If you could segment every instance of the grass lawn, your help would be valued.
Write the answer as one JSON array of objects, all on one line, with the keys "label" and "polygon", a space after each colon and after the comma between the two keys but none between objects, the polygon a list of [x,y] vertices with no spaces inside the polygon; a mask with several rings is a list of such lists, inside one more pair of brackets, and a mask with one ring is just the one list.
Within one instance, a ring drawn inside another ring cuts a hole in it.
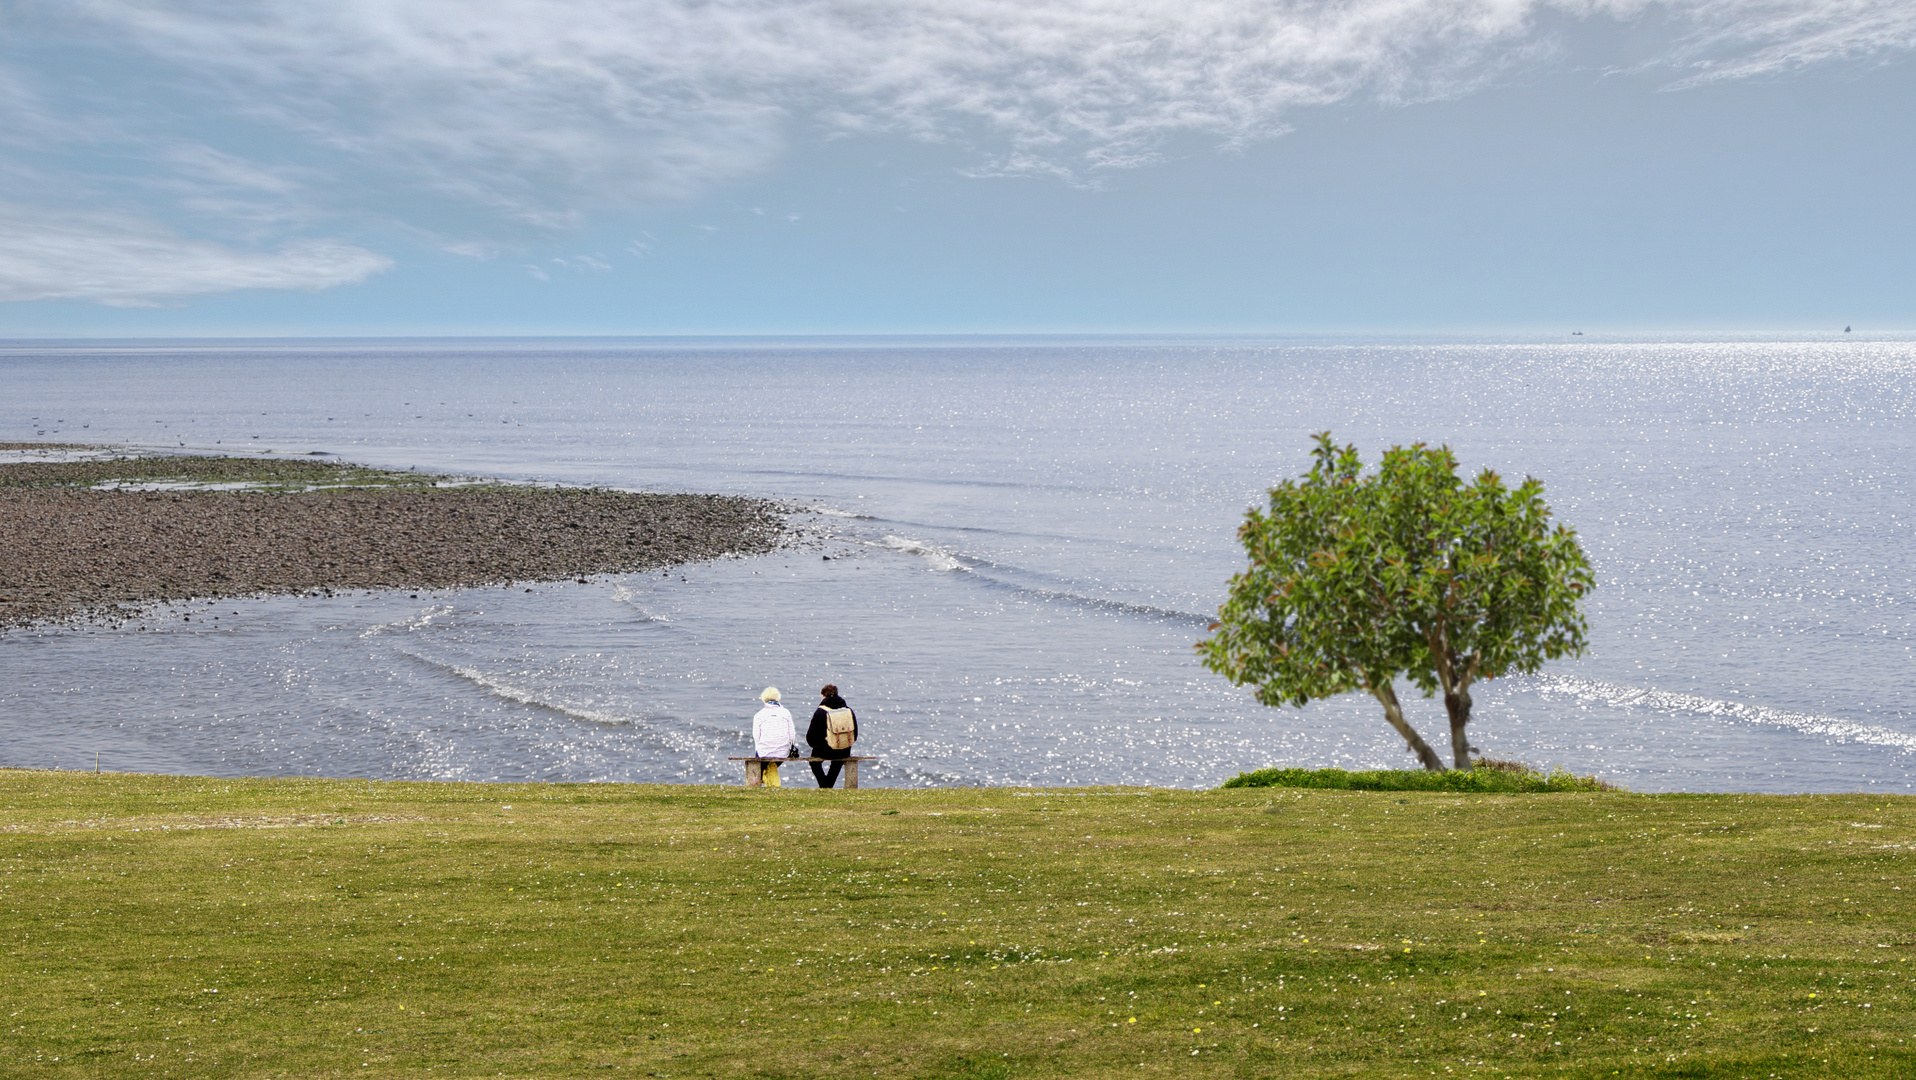
[{"label": "grass lawn", "polygon": [[1617,793],[1503,795],[1258,789],[1193,792],[1131,789],[861,791],[232,780],[0,770],[1,1073],[24,1076],[758,1076],[779,1077],[1272,1076],[1913,1077],[1916,976],[1916,800],[1900,797],[1645,796]]}]

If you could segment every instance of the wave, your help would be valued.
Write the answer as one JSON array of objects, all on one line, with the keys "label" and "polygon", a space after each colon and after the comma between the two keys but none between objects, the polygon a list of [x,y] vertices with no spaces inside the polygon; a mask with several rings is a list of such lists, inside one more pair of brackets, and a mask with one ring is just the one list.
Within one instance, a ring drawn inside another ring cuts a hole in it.
[{"label": "wave", "polygon": [[957,557],[954,553],[927,543],[893,535],[883,536],[880,546],[907,554],[917,555],[925,558],[934,572],[966,571],[972,568]]},{"label": "wave", "polygon": [[979,575],[994,585],[1039,598],[1062,602],[1091,610],[1184,623],[1207,629],[1216,616],[1189,612],[1146,604],[1095,597],[1065,590],[1018,584],[995,579],[987,575]]},{"label": "wave", "polygon": [[689,728],[677,730],[648,722],[649,718],[634,718],[604,710],[554,699],[511,684],[475,668],[436,660],[400,649],[401,654],[423,665],[452,675],[470,683],[494,697],[573,719],[607,727],[642,729],[645,735],[682,752],[710,752],[713,748],[711,738],[727,735],[726,731],[699,732]]},{"label": "wave", "polygon": [[595,724],[624,727],[632,726],[633,721],[626,717],[589,707],[548,700],[532,691],[519,688],[473,668],[436,661],[406,651],[408,657],[427,666],[449,673],[473,684],[494,697]]},{"label": "wave", "polygon": [[620,584],[615,586],[612,596],[614,602],[625,604],[642,616],[644,621],[665,624],[669,624],[672,620],[647,610],[637,602],[638,594],[625,585]]},{"label": "wave", "polygon": [[967,572],[988,585],[1047,601],[1061,602],[1090,610],[1179,622],[1199,627],[1208,627],[1214,616],[1132,602],[1096,597],[1065,589],[1016,582],[1000,575],[1027,576],[1029,572],[978,558],[961,555],[925,542],[889,535],[878,545],[902,553],[924,557],[933,572]]},{"label": "wave", "polygon": [[469,683],[490,696],[569,719],[624,733],[623,738],[636,738],[683,758],[678,775],[690,779],[702,776],[708,781],[727,775],[734,765],[725,758],[741,750],[739,733],[683,722],[672,716],[633,717],[555,699],[515,685],[472,667],[434,660],[402,649],[398,653],[428,668],[441,671]]},{"label": "wave", "polygon": [[901,518],[883,517],[865,513],[853,513],[814,508],[816,512],[830,516],[871,522],[892,528],[937,530],[942,533],[959,533],[1041,540],[1047,542],[1068,541],[1076,539],[1075,535],[1048,530],[1026,530],[989,526],[928,522]]},{"label": "wave", "polygon": [[822,505],[800,506],[800,512],[845,519],[858,520],[876,520],[872,515],[842,510]]},{"label": "wave", "polygon": [[1799,731],[1805,734],[1825,736],[1841,742],[1890,747],[1907,753],[1916,752],[1916,735],[1835,718],[1680,693],[1628,686],[1573,676],[1539,675],[1530,678],[1545,696],[1566,695],[1582,701],[1618,707],[1640,706],[1669,712],[1722,717],[1738,721]]},{"label": "wave", "polygon": [[362,638],[378,636],[390,630],[417,631],[430,625],[434,619],[452,614],[454,610],[452,605],[435,604],[427,607],[424,611],[410,617],[390,623],[375,624],[368,627],[358,635]]}]

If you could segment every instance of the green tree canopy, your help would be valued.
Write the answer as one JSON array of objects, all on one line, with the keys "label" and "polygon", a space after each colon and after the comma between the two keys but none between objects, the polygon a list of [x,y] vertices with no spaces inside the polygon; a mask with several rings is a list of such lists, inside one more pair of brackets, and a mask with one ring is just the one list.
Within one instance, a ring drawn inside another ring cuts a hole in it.
[{"label": "green tree canopy", "polygon": [[1582,653],[1587,632],[1579,601],[1595,583],[1573,530],[1551,525],[1540,482],[1529,478],[1512,490],[1490,469],[1466,485],[1448,448],[1392,447],[1373,474],[1365,475],[1354,446],[1338,447],[1327,432],[1319,435],[1310,472],[1270,489],[1267,508],[1251,508],[1239,532],[1250,566],[1234,578],[1211,637],[1197,645],[1206,667],[1253,689],[1263,705],[1294,705],[1359,689],[1377,697],[1389,722],[1427,769],[1442,770],[1442,760],[1405,719],[1393,683],[1402,674],[1428,697],[1442,693],[1450,718],[1453,765],[1469,769],[1470,688],[1475,682],[1513,672],[1534,673],[1545,660]]}]

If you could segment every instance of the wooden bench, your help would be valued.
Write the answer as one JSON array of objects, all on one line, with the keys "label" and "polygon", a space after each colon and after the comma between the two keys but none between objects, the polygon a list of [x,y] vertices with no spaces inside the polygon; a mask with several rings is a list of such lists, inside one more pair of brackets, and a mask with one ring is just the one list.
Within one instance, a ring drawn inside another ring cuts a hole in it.
[{"label": "wooden bench", "polygon": [[729,757],[728,760],[745,762],[745,787],[763,787],[761,768],[764,763],[784,764],[839,761],[845,764],[842,776],[845,789],[858,789],[858,762],[876,760],[875,757],[852,756],[843,758],[803,757]]}]

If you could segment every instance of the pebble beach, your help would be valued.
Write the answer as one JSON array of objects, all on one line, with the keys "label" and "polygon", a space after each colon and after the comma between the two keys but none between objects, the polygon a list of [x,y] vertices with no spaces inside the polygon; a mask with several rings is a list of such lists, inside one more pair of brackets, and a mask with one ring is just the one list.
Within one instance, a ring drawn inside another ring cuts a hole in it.
[{"label": "pebble beach", "polygon": [[98,449],[0,443],[13,459],[0,468],[0,628],[70,618],[113,618],[123,607],[178,600],[318,591],[470,587],[649,570],[732,555],[761,554],[775,547],[783,534],[782,517],[774,503],[747,498],[464,482],[414,473],[379,472],[331,462],[191,456],[112,456]]}]

